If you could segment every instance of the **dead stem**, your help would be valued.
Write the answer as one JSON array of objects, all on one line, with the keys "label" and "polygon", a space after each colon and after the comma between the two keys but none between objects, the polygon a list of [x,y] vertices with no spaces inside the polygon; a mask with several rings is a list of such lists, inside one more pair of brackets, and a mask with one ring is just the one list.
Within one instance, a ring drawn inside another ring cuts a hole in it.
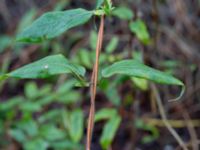
[{"label": "dead stem", "polygon": [[162,120],[166,127],[174,137],[182,148],[184,150],[188,150],[187,146],[186,145],[181,138],[177,133],[172,127],[168,121],[164,110],[162,102],[157,89],[155,85],[153,84],[151,84],[151,87],[155,96],[156,101],[158,106],[158,108],[160,112],[160,114],[162,118]]},{"label": "dead stem", "polygon": [[187,125],[188,130],[190,134],[191,140],[191,144],[193,148],[193,150],[199,150],[198,137],[195,130],[194,126],[190,117],[187,111],[183,110],[185,109],[181,107],[183,106],[180,106],[183,111],[183,116]]},{"label": "dead stem", "polygon": [[90,150],[91,146],[92,132],[93,132],[94,124],[95,108],[95,101],[96,91],[98,76],[98,68],[100,52],[102,47],[103,36],[104,30],[104,16],[101,16],[101,21],[99,30],[98,34],[98,38],[96,48],[96,54],[95,63],[93,67],[93,70],[91,78],[91,84],[90,88],[91,98],[91,103],[89,117],[88,121],[87,136],[86,146],[86,150]]},{"label": "dead stem", "polygon": [[[162,127],[166,126],[165,125],[161,119],[151,118],[147,118],[145,117],[141,119],[144,121],[144,122],[153,126]],[[187,126],[187,122],[184,120],[167,120],[173,128],[185,128]],[[200,127],[200,120],[196,119],[192,120],[189,121],[192,123],[193,127]]]}]

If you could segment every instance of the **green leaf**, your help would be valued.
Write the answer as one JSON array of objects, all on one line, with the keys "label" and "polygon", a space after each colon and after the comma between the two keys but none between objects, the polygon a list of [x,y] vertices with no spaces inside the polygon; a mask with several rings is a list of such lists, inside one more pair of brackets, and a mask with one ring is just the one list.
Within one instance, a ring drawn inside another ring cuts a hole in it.
[{"label": "green leaf", "polygon": [[47,39],[51,39],[58,36],[71,28],[85,23],[92,17],[93,13],[93,11],[88,11],[84,9],[79,8],[79,9],[68,10],[66,11],[58,11],[50,12],[46,13],[33,22],[32,25],[25,29],[22,33],[17,36],[17,41],[28,42],[40,42]]},{"label": "green leaf", "polygon": [[38,122],[40,123],[49,122],[54,122],[55,123],[59,118],[60,120],[60,114],[62,113],[62,109],[57,109],[53,110],[50,110],[43,114],[38,118]]},{"label": "green leaf", "polygon": [[24,133],[30,137],[33,137],[37,135],[38,133],[38,127],[37,122],[33,121],[35,120],[30,119],[29,120],[25,120],[21,121],[16,124],[17,128],[24,132]]},{"label": "green leaf", "polygon": [[25,112],[37,112],[42,110],[42,105],[39,103],[27,101],[23,103],[19,106],[22,111]]},{"label": "green leaf", "polygon": [[40,135],[48,141],[52,142],[50,141],[60,140],[64,139],[66,137],[66,133],[62,130],[56,127],[55,125],[51,124],[45,124],[47,125],[43,125],[40,129]]},{"label": "green leaf", "polygon": [[9,111],[13,110],[17,107],[22,103],[23,103],[24,99],[23,97],[17,96],[18,97],[14,97],[4,102],[1,102],[0,109],[2,111]]},{"label": "green leaf", "polygon": [[116,37],[113,37],[109,43],[106,48],[106,52],[108,53],[112,53],[117,47],[119,42],[119,38],[115,36]]},{"label": "green leaf", "polygon": [[26,84],[25,87],[25,91],[24,92],[27,98],[29,99],[33,99],[38,97],[39,95],[39,91],[35,82],[30,82]]},{"label": "green leaf", "polygon": [[83,113],[81,110],[78,109],[72,112],[71,113],[69,119],[70,117],[69,132],[70,138],[71,138],[73,142],[78,143],[81,139],[83,135],[83,122],[84,118]]},{"label": "green leaf", "polygon": [[147,135],[143,137],[141,141],[143,141],[141,142],[145,144],[148,143],[155,141],[158,137],[159,139],[160,133],[159,135],[159,130],[154,126],[147,124],[144,122],[142,121],[144,120],[136,119],[135,122],[135,126],[137,129],[141,129],[145,131],[150,132],[150,135]]},{"label": "green leaf", "polygon": [[95,115],[95,122],[97,122],[101,120],[109,119],[114,118],[117,114],[117,113],[116,109],[106,108],[99,110]]},{"label": "green leaf", "polygon": [[106,150],[107,149],[108,149],[111,144],[113,140],[117,130],[119,127],[121,121],[121,117],[117,116],[114,117],[106,123],[106,124],[103,130],[103,134],[101,136],[100,141],[102,148]]},{"label": "green leaf", "polygon": [[135,85],[135,86],[144,91],[146,91],[148,88],[148,83],[146,79],[139,78],[135,77],[132,77],[131,79]]},{"label": "green leaf", "polygon": [[142,20],[138,19],[135,21],[130,23],[129,26],[130,30],[134,33],[135,33],[138,39],[144,44],[148,44],[150,42],[150,38],[149,33],[145,24]]},{"label": "green leaf", "polygon": [[75,85],[76,84],[76,80],[72,79],[68,81],[63,83],[63,84],[60,85],[56,92],[56,93],[61,94],[66,94],[66,92],[70,92]]},{"label": "green leaf", "polygon": [[56,4],[55,8],[54,6],[54,11],[60,11],[64,9],[65,9],[65,7],[69,5],[70,1],[68,0],[59,0]]},{"label": "green leaf", "polygon": [[156,83],[165,84],[175,85],[184,86],[184,84],[179,80],[172,76],[160,71],[147,66],[137,61],[133,60],[124,60],[115,63],[108,67],[102,70],[102,76],[105,77],[109,77],[115,74],[120,74],[124,75],[137,77],[147,79],[156,82]]},{"label": "green leaf", "polygon": [[133,12],[132,11],[132,10],[127,7],[121,6],[123,7],[119,7],[115,9],[114,10],[112,13],[115,17],[116,16],[121,19],[126,20],[131,20],[134,16]]},{"label": "green leaf", "polygon": [[0,35],[0,46],[1,44],[0,49],[0,53],[4,52],[4,50],[12,45],[12,38],[6,35],[2,35],[1,37]]},{"label": "green leaf", "polygon": [[62,103],[65,104],[73,104],[77,102],[77,101],[81,99],[81,95],[80,92],[74,91],[73,90],[68,92],[67,92],[64,94],[57,96],[57,101]]},{"label": "green leaf", "polygon": [[110,13],[111,12],[113,8],[112,5],[112,1],[110,0],[105,0],[105,6],[106,10]]},{"label": "green leaf", "polygon": [[22,143],[25,142],[26,142],[27,137],[25,135],[23,131],[18,129],[12,129],[10,130],[9,131],[9,135],[17,141]]},{"label": "green leaf", "polygon": [[91,31],[90,36],[90,42],[89,40],[90,44],[89,42],[91,48],[93,49],[91,50],[95,50],[97,42],[97,35],[98,37],[97,32],[93,31]]},{"label": "green leaf", "polygon": [[66,140],[51,142],[50,145],[56,150],[83,150],[82,146],[80,144],[74,143],[65,139]]},{"label": "green leaf", "polygon": [[96,5],[96,9],[100,8],[104,2],[104,0],[97,0]]},{"label": "green leaf", "polygon": [[17,29],[17,33],[18,33],[22,31],[23,31],[24,28],[30,25],[33,21],[35,16],[36,16],[37,12],[37,10],[36,9],[32,9],[30,10],[24,15],[20,21],[20,22]]},{"label": "green leaf", "polygon": [[85,70],[83,67],[76,65],[70,63],[64,56],[59,54],[60,55],[56,55],[48,56],[40,60],[24,66],[24,67],[18,69],[6,75],[9,77],[33,79],[40,78],[45,78],[54,75],[66,73],[71,73],[78,77],[83,76],[84,76],[85,72]]},{"label": "green leaf", "polygon": [[26,142],[23,143],[23,148],[26,150],[47,150],[49,143],[44,140],[40,138],[35,139],[31,140],[30,140]]},{"label": "green leaf", "polygon": [[54,100],[55,102],[56,96],[56,92],[55,94],[53,93],[54,94],[49,94],[37,100],[37,104],[41,106],[44,106],[49,104],[53,102]]},{"label": "green leaf", "polygon": [[79,54],[79,58],[82,65],[88,68],[92,68],[91,53],[85,49],[81,49],[78,54]]}]

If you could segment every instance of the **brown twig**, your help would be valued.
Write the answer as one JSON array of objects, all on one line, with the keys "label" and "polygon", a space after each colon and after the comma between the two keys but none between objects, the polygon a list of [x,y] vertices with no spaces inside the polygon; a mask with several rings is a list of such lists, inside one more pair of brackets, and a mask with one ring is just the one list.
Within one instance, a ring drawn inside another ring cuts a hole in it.
[{"label": "brown twig", "polygon": [[[144,122],[153,126],[162,127],[166,126],[165,125],[163,122],[163,120],[154,118],[147,118],[145,117],[141,119],[144,121]],[[187,122],[184,120],[167,120],[172,127],[175,128],[185,128],[187,126]],[[200,127],[200,120],[196,119],[192,120],[190,120],[190,123],[192,123],[193,127]]]},{"label": "brown twig", "polygon": [[102,47],[103,38],[104,28],[104,16],[101,16],[101,21],[99,30],[98,34],[98,38],[96,48],[96,56],[95,63],[93,67],[93,70],[91,78],[91,84],[90,88],[91,98],[91,103],[89,117],[88,121],[87,136],[86,150],[90,150],[91,146],[92,132],[93,132],[94,124],[95,108],[95,101],[96,91],[98,76],[98,68],[100,52]]},{"label": "brown twig", "polygon": [[187,111],[186,111],[180,106],[183,111],[181,112],[183,112],[183,116],[185,120],[188,130],[190,134],[192,146],[193,148],[193,150],[199,150],[198,137],[196,132],[192,121]]},{"label": "brown twig", "polygon": [[187,146],[186,145],[179,135],[177,133],[172,127],[170,123],[168,122],[163,106],[160,96],[156,87],[154,84],[151,84],[151,87],[155,96],[156,100],[160,113],[160,114],[162,118],[162,120],[166,127],[177,141],[182,148],[184,150],[188,150]]}]

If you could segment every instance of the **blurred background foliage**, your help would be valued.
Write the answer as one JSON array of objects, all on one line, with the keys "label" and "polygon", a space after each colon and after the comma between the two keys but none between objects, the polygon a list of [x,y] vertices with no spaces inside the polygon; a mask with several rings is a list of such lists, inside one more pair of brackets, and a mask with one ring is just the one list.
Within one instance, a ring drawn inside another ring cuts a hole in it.
[{"label": "blurred background foliage", "polygon": [[[118,60],[125,58],[132,58],[176,76],[186,83],[187,90],[184,96],[180,101],[173,103],[168,103],[167,100],[178,95],[180,89],[176,87],[158,86],[159,91],[164,103],[165,111],[173,126],[184,140],[187,143],[191,145],[195,140],[199,145],[200,125],[199,121],[200,103],[199,95],[200,83],[200,73],[199,69],[200,59],[199,46],[200,40],[200,0],[151,0],[147,1],[143,0],[113,0],[115,8],[112,15],[106,19],[105,28],[104,43],[100,60],[100,68]],[[88,87],[81,88],[71,76],[62,75],[58,77],[53,77],[43,80],[24,80],[10,79],[0,83],[0,149],[5,150],[79,150],[84,149],[84,145],[86,136],[86,125],[90,104]],[[176,141],[170,134],[162,123],[150,85],[151,83],[143,79],[135,78],[130,78],[123,76],[118,76],[111,79],[104,79],[100,80],[96,101],[97,112],[95,118],[96,124],[92,144],[92,149],[99,150],[103,149],[124,150],[140,149],[157,150],[175,150],[179,147]],[[97,38],[97,32],[99,21],[97,17],[85,25],[71,30],[60,37],[40,44],[29,45],[22,43],[16,43],[15,38],[18,33],[30,24],[35,18],[48,11],[53,11],[64,10],[74,8],[81,8],[92,9],[95,5],[95,1],[83,0],[47,0],[43,1],[37,0],[1,0],[0,5],[0,74],[6,73],[23,65],[51,54],[62,53],[73,62],[84,66],[87,70],[87,78],[89,82],[92,67],[95,57],[95,50]],[[179,119],[184,123],[181,126],[176,124]],[[188,127],[188,122],[193,125]]]}]

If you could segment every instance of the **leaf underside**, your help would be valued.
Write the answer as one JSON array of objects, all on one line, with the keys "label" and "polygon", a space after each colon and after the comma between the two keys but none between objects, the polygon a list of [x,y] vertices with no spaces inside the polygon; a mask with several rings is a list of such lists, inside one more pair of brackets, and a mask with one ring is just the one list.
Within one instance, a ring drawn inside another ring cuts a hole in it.
[{"label": "leaf underside", "polygon": [[31,43],[42,42],[43,40],[50,39],[51,39],[58,36],[69,29],[74,27],[85,23],[92,17],[93,11],[90,11],[80,8],[71,10],[63,11],[58,11],[50,12],[46,13],[33,22],[31,26],[27,27],[24,31],[17,36],[17,41],[26,42],[33,42]]}]

